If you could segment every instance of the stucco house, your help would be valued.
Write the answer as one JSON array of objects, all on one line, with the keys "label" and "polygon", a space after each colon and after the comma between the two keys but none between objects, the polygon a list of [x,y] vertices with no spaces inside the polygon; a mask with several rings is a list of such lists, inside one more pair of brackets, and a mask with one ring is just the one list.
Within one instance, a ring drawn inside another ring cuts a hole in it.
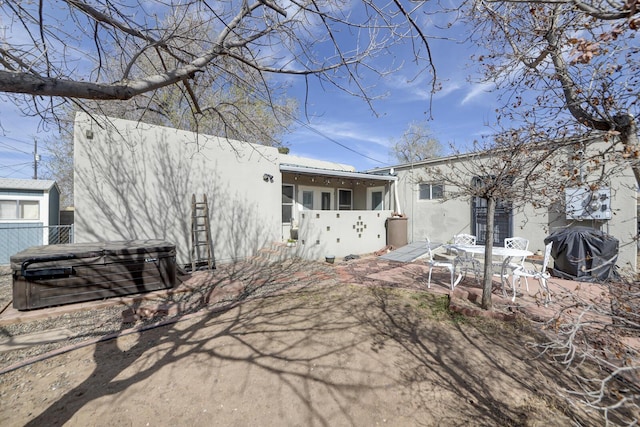
[{"label": "stucco house", "polygon": [[[499,205],[496,210],[494,230],[494,246],[503,246],[504,238],[518,236],[530,240],[529,249],[535,252],[544,249],[544,239],[555,231],[573,227],[589,227],[605,232],[619,240],[619,252],[616,264],[621,271],[635,272],[637,267],[637,185],[632,170],[617,163],[610,166],[611,172],[606,186],[593,191],[589,189],[588,176],[584,183],[562,190],[559,181],[556,188],[547,188],[548,192],[558,196],[561,202],[535,208],[530,203],[514,208]],[[368,172],[373,173],[393,173],[397,176],[398,200],[408,217],[408,242],[423,240],[428,236],[432,241],[449,242],[454,234],[467,233],[477,236],[479,244],[485,244],[486,224],[486,200],[473,197],[453,198],[446,195],[457,191],[454,186],[437,180],[429,171],[435,169],[454,169],[458,172],[463,171],[468,182],[478,178],[469,163],[477,160],[478,153],[472,153],[432,159],[388,168],[379,168]],[[605,153],[608,145],[594,143],[592,150]],[[557,155],[568,158],[575,157],[572,153],[561,151]],[[598,171],[607,168],[607,164],[599,166]]]},{"label": "stucco house", "polygon": [[311,259],[321,259],[331,254],[336,257],[373,252],[386,246],[386,222],[394,210],[393,189],[397,177],[387,174],[360,173],[346,165],[283,154],[275,148],[125,120],[91,116],[81,113],[76,116],[74,135],[75,242],[140,239],[162,239],[176,243],[179,264],[190,265],[192,194],[201,202],[207,196],[211,237],[215,260],[222,263],[249,257],[275,242],[285,242],[296,237],[296,246],[289,249],[296,255]]},{"label": "stucco house", "polygon": [[59,225],[59,189],[55,181],[47,180],[10,179],[1,178],[0,183],[0,264],[8,264],[11,255],[31,246],[44,245],[50,244],[50,240],[55,240],[57,236],[51,236],[51,231],[56,232],[55,226]]},{"label": "stucco house", "polygon": [[[396,245],[422,241],[428,236],[433,240],[446,242],[455,234],[463,232],[482,235],[482,201],[466,199],[444,200],[442,196],[450,189],[437,182],[417,180],[417,171],[453,162],[469,161],[464,155],[360,172],[346,165],[283,154],[274,148],[125,120],[93,116],[80,113],[76,116],[74,137],[75,151],[75,233],[77,242],[132,239],[162,239],[176,243],[179,263],[186,265],[190,263],[192,194],[200,200],[207,195],[214,256],[217,262],[227,262],[252,256],[259,250],[276,242],[286,243],[290,239],[297,239],[291,253],[309,259],[370,253],[385,247],[391,238],[400,240]],[[520,236],[530,239],[531,250],[543,249],[543,239],[554,229],[578,223],[604,229],[621,241],[618,264],[636,270],[636,228],[635,181],[630,173],[620,175],[611,184],[609,218],[579,220],[555,213],[549,209],[528,207],[499,213],[498,246],[505,237]],[[393,216],[400,211],[404,217]]]}]

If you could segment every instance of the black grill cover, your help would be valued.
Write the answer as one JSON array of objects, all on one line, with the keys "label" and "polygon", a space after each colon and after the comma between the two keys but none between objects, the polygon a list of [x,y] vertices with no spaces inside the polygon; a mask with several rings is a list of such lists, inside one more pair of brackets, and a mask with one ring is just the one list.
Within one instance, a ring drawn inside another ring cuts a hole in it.
[{"label": "black grill cover", "polygon": [[554,267],[551,273],[556,277],[573,280],[595,282],[619,279],[615,265],[618,255],[619,241],[606,233],[589,227],[573,227],[554,232],[545,239],[544,244],[553,243],[551,255],[554,259]]}]

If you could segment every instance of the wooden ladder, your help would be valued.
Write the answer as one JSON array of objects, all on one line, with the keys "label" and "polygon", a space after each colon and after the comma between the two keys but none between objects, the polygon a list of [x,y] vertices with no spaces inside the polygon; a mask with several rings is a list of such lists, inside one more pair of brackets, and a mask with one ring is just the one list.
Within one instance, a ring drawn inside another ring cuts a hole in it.
[{"label": "wooden ladder", "polygon": [[206,194],[203,195],[203,202],[197,202],[195,193],[192,196],[192,223],[191,227],[192,233],[191,259],[192,267],[192,271],[196,271],[197,268],[206,266],[208,270],[215,269],[212,251],[208,204]]}]

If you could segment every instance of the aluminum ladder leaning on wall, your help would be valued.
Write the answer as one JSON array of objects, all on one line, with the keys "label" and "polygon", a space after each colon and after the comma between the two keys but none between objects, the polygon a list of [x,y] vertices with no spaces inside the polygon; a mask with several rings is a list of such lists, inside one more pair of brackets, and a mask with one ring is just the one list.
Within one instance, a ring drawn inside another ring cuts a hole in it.
[{"label": "aluminum ladder leaning on wall", "polygon": [[191,238],[192,242],[191,249],[191,256],[192,272],[201,267],[205,267],[209,270],[215,267],[212,251],[208,204],[206,194],[203,195],[203,202],[198,202],[194,193],[192,196],[192,211]]}]

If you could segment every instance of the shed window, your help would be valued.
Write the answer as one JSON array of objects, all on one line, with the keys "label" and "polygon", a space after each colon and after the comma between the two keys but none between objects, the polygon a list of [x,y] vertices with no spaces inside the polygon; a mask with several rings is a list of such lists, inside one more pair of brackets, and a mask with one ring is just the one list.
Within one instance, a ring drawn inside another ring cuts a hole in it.
[{"label": "shed window", "polygon": [[419,186],[419,200],[425,200],[444,199],[444,184],[420,183]]},{"label": "shed window", "polygon": [[23,219],[34,220],[39,219],[40,210],[39,207],[39,201],[13,200],[0,200],[0,219],[7,220]]}]

